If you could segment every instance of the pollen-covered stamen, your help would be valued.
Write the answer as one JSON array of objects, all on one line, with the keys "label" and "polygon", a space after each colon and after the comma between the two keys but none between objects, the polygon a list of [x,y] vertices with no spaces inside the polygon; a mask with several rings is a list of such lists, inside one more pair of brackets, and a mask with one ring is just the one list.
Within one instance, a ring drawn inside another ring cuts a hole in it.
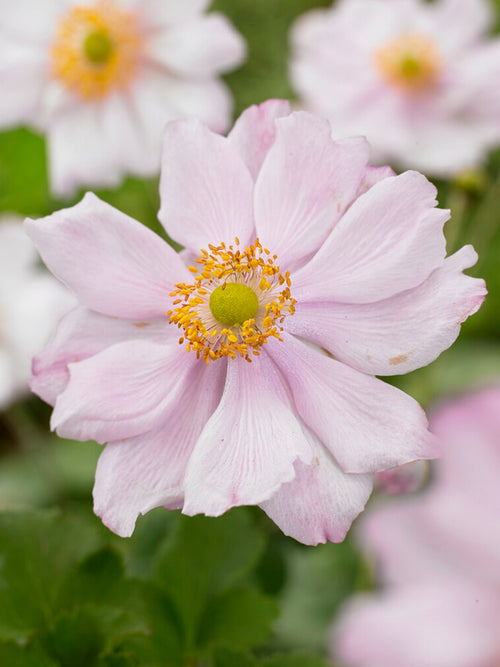
[{"label": "pollen-covered stamen", "polygon": [[294,313],[295,300],[291,296],[289,271],[281,275],[279,266],[275,265],[276,255],[271,256],[270,251],[262,247],[258,239],[252,245],[240,250],[239,240],[235,238],[235,246],[222,243],[218,246],[209,245],[209,250],[202,250],[197,262],[201,268],[189,267],[195,276],[193,283],[178,283],[170,296],[176,297],[173,303],[174,308],[167,313],[171,321],[184,331],[179,341],[182,345],[186,341],[188,351],[195,351],[198,357],[207,362],[226,356],[235,358],[237,354],[251,362],[250,354],[257,355],[270,336],[280,340],[281,324],[286,316]]},{"label": "pollen-covered stamen", "polygon": [[437,83],[440,77],[442,69],[442,59],[435,42],[425,35],[413,33],[404,33],[386,43],[375,52],[375,64],[382,77],[392,86],[406,93],[421,93],[432,89]]},{"label": "pollen-covered stamen", "polygon": [[51,49],[51,74],[67,89],[86,99],[99,99],[114,90],[126,88],[134,78],[143,46],[143,42],[138,18],[133,12],[122,10],[114,0],[97,0],[93,4],[73,6],[61,19],[56,29]]}]

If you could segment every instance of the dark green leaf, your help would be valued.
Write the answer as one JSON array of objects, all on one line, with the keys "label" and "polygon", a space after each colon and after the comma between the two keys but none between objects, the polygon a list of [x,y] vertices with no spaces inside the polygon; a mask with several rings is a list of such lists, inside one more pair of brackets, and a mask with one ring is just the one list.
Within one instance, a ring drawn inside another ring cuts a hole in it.
[{"label": "dark green leaf", "polygon": [[249,648],[265,641],[271,632],[271,625],[278,613],[278,607],[275,601],[253,589],[240,587],[213,598],[206,607],[200,626],[200,633],[197,644],[201,648],[221,644],[240,649]]}]

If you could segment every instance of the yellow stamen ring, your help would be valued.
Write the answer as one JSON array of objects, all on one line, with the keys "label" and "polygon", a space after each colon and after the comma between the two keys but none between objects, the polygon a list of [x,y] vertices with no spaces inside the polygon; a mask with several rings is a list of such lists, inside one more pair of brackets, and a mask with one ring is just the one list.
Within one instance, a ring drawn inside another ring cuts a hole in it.
[{"label": "yellow stamen ring", "polygon": [[289,271],[281,275],[279,266],[275,265],[276,255],[271,256],[270,251],[262,247],[258,239],[243,250],[238,249],[239,240],[235,239],[236,247],[222,243],[218,246],[208,245],[209,250],[202,250],[197,262],[201,268],[189,267],[190,271],[196,275],[193,284],[177,283],[170,296],[176,297],[173,302],[174,308],[167,313],[171,321],[184,331],[179,343],[186,343],[188,352],[193,351],[208,364],[212,360],[224,357],[235,358],[237,354],[250,362],[250,354],[258,355],[260,350],[270,337],[280,340],[281,324],[287,316],[294,313],[296,300],[291,297]]},{"label": "yellow stamen ring", "polygon": [[64,87],[85,99],[98,99],[108,95],[111,91],[128,87],[135,76],[143,47],[143,41],[137,16],[132,12],[123,10],[112,0],[98,0],[90,5],[76,5],[63,15],[57,26],[51,48],[50,59],[51,74]]},{"label": "yellow stamen ring", "polygon": [[424,35],[413,33],[403,33],[385,44],[375,52],[375,65],[384,80],[395,88],[407,93],[417,94],[428,91],[435,86],[439,79],[442,69],[442,59],[434,41]]}]

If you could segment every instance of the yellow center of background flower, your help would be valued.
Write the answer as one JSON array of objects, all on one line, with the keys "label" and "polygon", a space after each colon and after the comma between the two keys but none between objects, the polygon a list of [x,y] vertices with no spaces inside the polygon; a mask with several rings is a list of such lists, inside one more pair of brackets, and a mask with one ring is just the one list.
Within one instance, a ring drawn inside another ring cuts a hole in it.
[{"label": "yellow center of background flower", "polygon": [[209,245],[209,250],[202,250],[197,262],[201,267],[188,267],[196,276],[193,283],[177,283],[170,296],[177,297],[173,303],[174,308],[167,313],[171,322],[183,330],[183,335],[179,340],[179,344],[187,343],[187,352],[195,351],[198,358],[202,358],[206,363],[222,357],[235,358],[237,354],[250,362],[250,354],[258,355],[260,350],[270,337],[280,340],[281,324],[286,316],[293,314],[295,310],[295,300],[291,296],[289,271],[282,275],[276,263],[276,255],[271,256],[270,251],[262,247],[258,239],[243,250],[238,249],[239,240],[235,239],[236,248],[222,243],[218,246]]},{"label": "yellow center of background flower", "polygon": [[393,87],[406,93],[417,94],[428,91],[434,87],[438,81],[442,70],[442,59],[435,43],[427,36],[411,33],[405,33],[391,40],[378,49],[375,53],[375,65],[383,79]]},{"label": "yellow center of background flower", "polygon": [[77,5],[61,18],[55,32],[50,57],[52,75],[67,89],[88,100],[102,98],[114,90],[127,88],[135,76],[143,45],[138,18],[135,14],[122,10],[113,0],[99,0],[89,6]]}]

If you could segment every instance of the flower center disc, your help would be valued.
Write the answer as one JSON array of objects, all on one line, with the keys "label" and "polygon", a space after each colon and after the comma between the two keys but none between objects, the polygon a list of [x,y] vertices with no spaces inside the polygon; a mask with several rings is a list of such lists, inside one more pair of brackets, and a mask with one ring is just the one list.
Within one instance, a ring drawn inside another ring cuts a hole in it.
[{"label": "flower center disc", "polygon": [[387,42],[375,52],[375,65],[384,80],[393,87],[406,93],[424,93],[434,87],[440,76],[442,68],[442,60],[436,45],[431,39],[424,35],[409,33],[405,33]]},{"label": "flower center disc", "polygon": [[257,313],[259,305],[258,299],[255,291],[246,285],[239,283],[226,283],[216,288],[212,293],[209,300],[210,309],[215,319],[219,322],[228,326],[240,326],[246,321],[254,318]]},{"label": "flower center disc", "polygon": [[113,43],[106,31],[98,31],[97,32],[91,33],[86,37],[84,44],[84,51],[85,55],[90,62],[98,64],[102,64],[108,61],[112,54],[113,50]]},{"label": "flower center disc", "polygon": [[57,26],[52,43],[50,57],[51,74],[65,88],[75,93],[81,98],[90,100],[102,98],[114,90],[126,88],[135,76],[142,51],[143,43],[138,17],[132,12],[124,10],[113,0],[98,0],[92,4],[74,6],[61,18]]},{"label": "flower center disc", "polygon": [[240,242],[236,237],[235,246],[222,243],[218,246],[209,245],[207,250],[203,249],[197,261],[199,268],[188,267],[195,276],[193,283],[177,283],[170,296],[174,297],[172,309],[167,312],[170,322],[177,325],[183,332],[179,344],[186,342],[187,352],[193,351],[207,363],[223,357],[234,358],[238,355],[251,362],[250,355],[259,355],[261,348],[271,337],[280,341],[281,324],[287,316],[294,315],[296,302],[290,294],[291,281],[288,270],[280,274],[280,268],[275,263],[277,257],[261,245],[258,239],[251,245],[239,249]]}]

